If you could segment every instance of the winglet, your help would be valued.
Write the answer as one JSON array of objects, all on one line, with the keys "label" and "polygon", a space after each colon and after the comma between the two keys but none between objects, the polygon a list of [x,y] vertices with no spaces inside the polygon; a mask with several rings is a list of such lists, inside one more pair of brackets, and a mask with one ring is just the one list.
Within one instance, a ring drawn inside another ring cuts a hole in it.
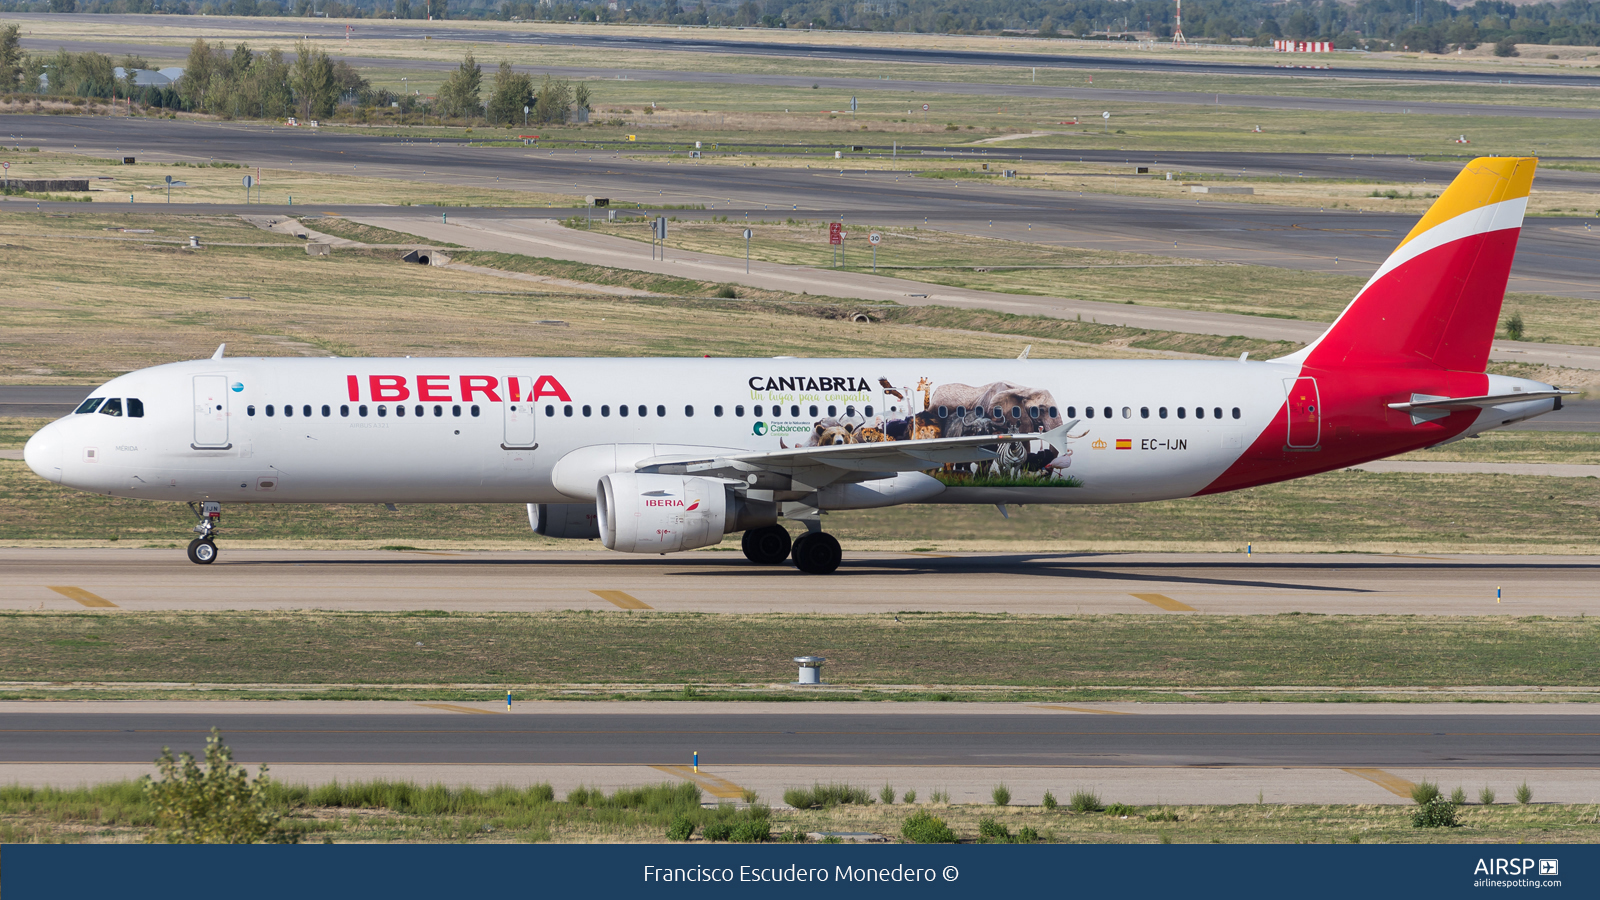
[{"label": "winglet", "polygon": [[221,344],[210,358],[214,360],[218,360],[223,358],[226,343]]},{"label": "winglet", "polygon": [[1075,418],[1037,437],[1058,450],[1064,450],[1067,446],[1068,433],[1080,420]]},{"label": "winglet", "polygon": [[1028,359],[1033,345],[1029,344],[1021,351],[1017,357],[1018,360]]}]

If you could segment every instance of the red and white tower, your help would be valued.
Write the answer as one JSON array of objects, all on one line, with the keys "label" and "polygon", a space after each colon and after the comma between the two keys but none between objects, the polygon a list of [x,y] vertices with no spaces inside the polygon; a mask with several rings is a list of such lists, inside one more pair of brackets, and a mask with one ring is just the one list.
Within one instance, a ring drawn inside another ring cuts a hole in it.
[{"label": "red and white tower", "polygon": [[1188,43],[1183,33],[1181,25],[1181,0],[1177,0],[1177,10],[1174,33],[1172,42],[1174,46],[1186,46]]}]

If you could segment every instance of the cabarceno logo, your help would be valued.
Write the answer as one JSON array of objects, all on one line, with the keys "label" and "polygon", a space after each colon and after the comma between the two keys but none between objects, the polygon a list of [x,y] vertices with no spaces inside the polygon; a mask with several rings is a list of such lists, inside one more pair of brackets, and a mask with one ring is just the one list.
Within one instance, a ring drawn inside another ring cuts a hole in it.
[{"label": "cabarceno logo", "polygon": [[753,433],[757,436],[763,436],[767,434],[768,430],[767,422],[758,421],[753,424]]}]

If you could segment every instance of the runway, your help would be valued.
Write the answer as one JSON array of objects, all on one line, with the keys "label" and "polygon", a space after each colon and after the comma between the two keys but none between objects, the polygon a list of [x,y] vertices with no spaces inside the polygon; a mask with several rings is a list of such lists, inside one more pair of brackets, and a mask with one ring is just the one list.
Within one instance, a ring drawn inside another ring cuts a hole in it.
[{"label": "runway", "polygon": [[[1429,777],[1446,785],[1497,782],[1504,797],[1520,777],[1531,782],[1542,801],[1589,802],[1600,787],[1600,711],[1573,704],[1454,707],[1445,704],[1227,705],[1051,704],[651,703],[518,703],[509,714],[502,703],[290,703],[0,703],[0,782],[69,784],[143,774],[164,746],[198,752],[211,727],[220,728],[240,764],[270,764],[274,776],[287,781],[398,777],[422,781],[514,783],[548,780],[569,789],[579,783],[608,785],[684,780],[699,782],[711,797],[734,799],[748,786],[775,804],[784,788],[826,779],[929,791],[942,785],[957,803],[981,801],[990,785],[1006,780],[1019,803],[1036,803],[1044,790],[1111,784],[1119,802],[1402,802],[1411,780]],[[703,765],[699,774],[686,765],[697,750]]]},{"label": "runway", "polygon": [[917,611],[1041,614],[1267,615],[1288,612],[1382,615],[1503,616],[1600,614],[1600,557],[1323,554],[947,553],[847,552],[839,572],[821,581],[789,567],[755,567],[733,548],[652,558],[610,553],[584,541],[571,551],[462,551],[258,550],[229,547],[224,533],[219,561],[209,567],[192,565],[179,549],[0,548],[0,568],[8,576],[0,594],[0,610],[259,610],[450,611],[657,610],[663,612],[882,614]]},{"label": "runway", "polygon": [[[657,36],[641,29],[609,28],[608,33],[539,31],[537,24],[489,29],[458,26],[450,22],[406,23],[365,20],[347,34],[344,21],[305,19],[288,22],[248,17],[210,17],[203,24],[209,30],[235,34],[306,35],[362,42],[430,37],[434,40],[531,46],[566,46],[622,54],[632,51],[701,53],[862,62],[1088,69],[1193,74],[1379,80],[1433,83],[1538,85],[1572,87],[1600,87],[1600,76],[1563,72],[1536,72],[1512,68],[1475,70],[1389,67],[1315,61],[1328,68],[1306,68],[1211,54],[1209,59],[1164,56],[1090,55],[1050,52],[1022,52],[819,44],[793,40],[780,31],[774,40],[739,40],[702,30],[692,30],[679,37]],[[141,27],[157,27],[175,24],[171,17],[130,14],[94,15],[91,21]],[[50,18],[44,13],[10,13],[7,18],[24,21]],[[192,17],[180,24],[201,27]],[[1041,49],[1062,45],[1039,42]]]}]

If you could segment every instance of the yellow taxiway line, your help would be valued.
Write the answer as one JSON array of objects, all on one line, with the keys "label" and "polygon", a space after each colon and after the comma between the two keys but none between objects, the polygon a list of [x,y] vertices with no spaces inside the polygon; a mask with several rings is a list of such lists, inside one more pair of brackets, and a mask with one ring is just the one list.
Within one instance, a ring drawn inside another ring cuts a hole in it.
[{"label": "yellow taxiway line", "polygon": [[1415,784],[1396,775],[1377,768],[1343,768],[1342,771],[1364,779],[1373,783],[1398,796],[1410,799]]},{"label": "yellow taxiway line", "polygon": [[1168,611],[1197,611],[1195,608],[1159,593],[1132,593],[1134,597]]},{"label": "yellow taxiway line", "polygon": [[622,609],[639,609],[648,610],[654,608],[623,591],[613,590],[591,590],[590,592]]},{"label": "yellow taxiway line", "polygon": [[118,608],[115,604],[95,594],[77,587],[69,586],[47,586],[50,590],[79,603],[86,607],[107,608]]},{"label": "yellow taxiway line", "polygon": [[718,799],[742,799],[746,789],[725,779],[702,771],[697,773],[691,765],[654,765],[650,768],[693,782]]}]

